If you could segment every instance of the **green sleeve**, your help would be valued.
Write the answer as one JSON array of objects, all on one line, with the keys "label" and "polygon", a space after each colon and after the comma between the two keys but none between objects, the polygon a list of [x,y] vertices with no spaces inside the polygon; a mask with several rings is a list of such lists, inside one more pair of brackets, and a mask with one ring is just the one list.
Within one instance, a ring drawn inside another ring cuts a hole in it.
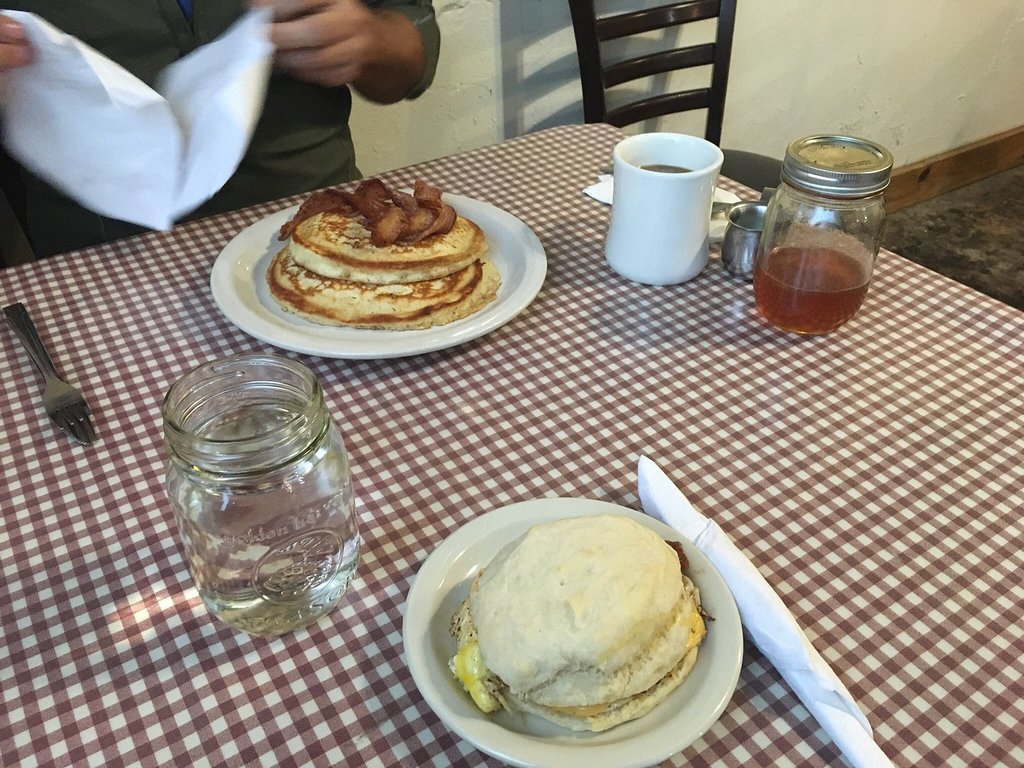
[{"label": "green sleeve", "polygon": [[364,0],[369,6],[399,13],[409,18],[421,35],[425,53],[426,63],[423,76],[405,97],[414,98],[422,94],[433,81],[437,66],[440,46],[440,33],[431,0]]}]

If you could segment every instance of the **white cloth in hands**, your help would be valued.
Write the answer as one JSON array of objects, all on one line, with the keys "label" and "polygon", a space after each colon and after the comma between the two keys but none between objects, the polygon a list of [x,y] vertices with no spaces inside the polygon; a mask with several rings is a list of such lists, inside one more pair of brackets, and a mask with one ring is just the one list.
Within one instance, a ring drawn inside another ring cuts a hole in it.
[{"label": "white cloth in hands", "polygon": [[6,150],[23,165],[85,207],[106,216],[162,230],[215,194],[234,172],[244,154],[263,106],[273,53],[268,35],[269,10],[249,11],[218,39],[200,47],[163,70],[154,90],[113,61],[31,13],[10,11],[4,13],[23,25],[35,55],[31,64],[8,71],[4,85],[3,124]]}]

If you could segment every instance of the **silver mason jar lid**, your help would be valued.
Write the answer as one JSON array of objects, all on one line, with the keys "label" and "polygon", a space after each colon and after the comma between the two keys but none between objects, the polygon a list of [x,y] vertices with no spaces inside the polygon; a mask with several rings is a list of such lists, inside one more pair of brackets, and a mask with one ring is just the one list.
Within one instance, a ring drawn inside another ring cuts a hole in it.
[{"label": "silver mason jar lid", "polygon": [[795,140],[788,146],[782,168],[782,179],[791,185],[811,191],[838,197],[857,197],[878,193],[888,186],[894,159],[889,151],[875,143],[858,137],[820,134]]}]

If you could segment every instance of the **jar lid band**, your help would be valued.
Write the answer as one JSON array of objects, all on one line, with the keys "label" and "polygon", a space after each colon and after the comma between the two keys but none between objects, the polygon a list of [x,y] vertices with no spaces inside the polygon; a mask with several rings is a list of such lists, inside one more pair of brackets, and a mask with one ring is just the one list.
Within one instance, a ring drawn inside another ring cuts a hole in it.
[{"label": "jar lid band", "polygon": [[880,145],[865,139],[840,135],[820,134],[795,140],[787,148],[782,170],[782,179],[792,185],[816,192],[842,197],[855,197],[879,193],[888,186],[894,161],[891,153]]}]

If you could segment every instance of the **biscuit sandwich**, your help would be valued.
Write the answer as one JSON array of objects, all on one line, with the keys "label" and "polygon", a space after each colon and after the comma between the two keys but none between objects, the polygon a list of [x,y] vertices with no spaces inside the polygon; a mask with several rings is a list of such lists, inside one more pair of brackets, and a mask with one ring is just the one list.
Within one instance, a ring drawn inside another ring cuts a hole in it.
[{"label": "biscuit sandwich", "polygon": [[706,633],[697,589],[684,572],[686,558],[651,530],[623,516],[604,515],[564,519],[537,525],[501,550],[472,583],[470,594],[451,620],[451,632],[459,645],[448,666],[482,712],[493,712],[501,708],[535,714],[574,731],[603,731],[646,714],[682,683],[697,661],[699,646]]}]

